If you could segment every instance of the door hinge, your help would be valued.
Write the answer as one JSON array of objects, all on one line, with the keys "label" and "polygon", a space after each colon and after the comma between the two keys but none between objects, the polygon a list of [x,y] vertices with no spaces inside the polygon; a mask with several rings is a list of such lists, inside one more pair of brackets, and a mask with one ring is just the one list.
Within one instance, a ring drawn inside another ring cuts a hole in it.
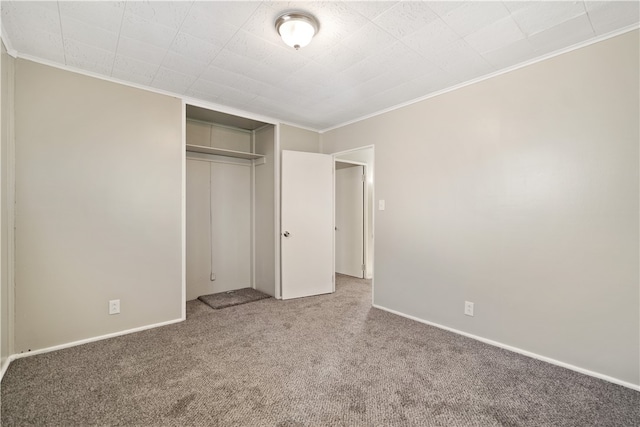
[{"label": "door hinge", "polygon": [[364,271],[365,271],[366,267],[366,265],[364,264],[361,265],[361,270]]},{"label": "door hinge", "polygon": [[364,173],[362,176],[362,182],[366,182],[366,176]]}]

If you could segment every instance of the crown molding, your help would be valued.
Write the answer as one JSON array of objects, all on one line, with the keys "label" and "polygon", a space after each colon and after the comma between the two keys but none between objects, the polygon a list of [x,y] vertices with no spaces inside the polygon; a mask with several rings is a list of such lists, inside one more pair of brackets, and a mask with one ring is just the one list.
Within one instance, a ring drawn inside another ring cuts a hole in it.
[{"label": "crown molding", "polygon": [[393,111],[397,110],[416,103],[448,93],[504,74],[565,54],[606,40],[636,30],[640,28],[640,24],[635,24],[585,41],[554,51],[524,62],[468,81],[434,92],[370,114],[324,129],[320,130],[321,134],[365,120]]},{"label": "crown molding", "polygon": [[14,49],[11,41],[7,34],[6,34],[4,26],[3,27],[0,21],[0,36],[9,55],[14,58],[17,58],[18,54],[18,52]]}]

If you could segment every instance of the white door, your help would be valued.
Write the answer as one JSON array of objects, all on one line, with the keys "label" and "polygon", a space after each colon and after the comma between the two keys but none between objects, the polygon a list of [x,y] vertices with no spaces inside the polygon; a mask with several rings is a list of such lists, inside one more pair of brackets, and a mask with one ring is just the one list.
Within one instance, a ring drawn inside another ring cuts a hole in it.
[{"label": "white door", "polygon": [[335,232],[336,272],[360,278],[364,278],[364,179],[364,166],[337,163],[335,174],[335,206],[336,212],[335,216],[336,226]]},{"label": "white door", "polygon": [[333,175],[334,161],[332,156],[321,154],[291,151],[284,150],[282,154],[281,215],[281,266],[282,300],[334,292],[334,257],[333,248],[334,212]]}]

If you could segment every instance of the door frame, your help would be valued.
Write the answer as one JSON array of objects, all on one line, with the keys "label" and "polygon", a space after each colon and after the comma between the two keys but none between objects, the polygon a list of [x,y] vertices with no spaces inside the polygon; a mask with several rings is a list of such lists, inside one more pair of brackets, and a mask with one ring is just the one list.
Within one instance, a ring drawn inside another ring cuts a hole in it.
[{"label": "door frame", "polygon": [[374,302],[375,288],[375,222],[376,210],[374,204],[376,191],[375,172],[375,145],[372,144],[332,153],[334,160],[347,160],[340,157],[365,150],[371,150],[371,164],[367,163],[367,180],[371,182],[371,192],[366,191],[367,199],[367,203],[371,202],[365,211],[365,221],[368,221],[367,236],[365,243],[367,258],[368,267],[370,267],[371,271],[370,277],[372,281],[372,303]]}]

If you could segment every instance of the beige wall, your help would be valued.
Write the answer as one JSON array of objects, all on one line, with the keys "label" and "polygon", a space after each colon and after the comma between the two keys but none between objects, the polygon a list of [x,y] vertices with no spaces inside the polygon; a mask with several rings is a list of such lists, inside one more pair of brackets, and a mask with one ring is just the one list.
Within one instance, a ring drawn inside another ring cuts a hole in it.
[{"label": "beige wall", "polygon": [[[252,285],[252,243],[251,228],[252,166],[250,161],[246,160],[197,154],[188,153],[186,165],[186,297],[190,301],[202,295],[249,287]],[[250,132],[202,122],[187,120],[186,125],[186,143],[247,152],[251,151],[252,136]],[[215,280],[211,281],[211,273],[215,274]]]},{"label": "beige wall", "polygon": [[11,230],[12,190],[11,155],[12,151],[11,146],[13,119],[13,93],[14,87],[13,76],[15,60],[7,54],[4,44],[0,43],[1,49],[0,72],[1,76],[0,87],[1,92],[0,153],[0,254],[1,261],[0,266],[0,366],[4,367],[8,357],[12,351],[13,331],[11,323],[11,316],[13,309],[10,297],[11,278],[10,271],[12,240],[10,236]]},{"label": "beige wall", "polygon": [[246,152],[251,152],[251,133],[246,131],[204,122],[192,120],[187,120],[186,125],[186,134],[187,144],[196,145],[207,146],[224,149]]},{"label": "beige wall", "polygon": [[280,150],[288,150],[310,152],[319,153],[321,149],[320,144],[320,134],[316,132],[307,130],[289,125],[281,124],[279,132],[280,146]]},{"label": "beige wall", "polygon": [[[252,189],[250,161],[243,160],[238,163],[224,157],[222,161],[212,161],[187,159],[186,166],[186,298],[191,301],[202,295],[244,288],[252,286],[252,268],[251,203]],[[215,280],[210,280],[212,272],[215,276]]]},{"label": "beige wall", "polygon": [[[68,72],[19,59],[16,63],[15,133],[16,153],[16,323],[15,327],[16,353],[38,349],[182,318],[181,198],[182,166],[182,108],[180,100]],[[121,299],[121,314],[109,316],[107,302],[112,299]]]},{"label": "beige wall", "polygon": [[[640,331],[638,222],[639,218],[639,43],[638,30],[382,115],[331,131],[323,135],[323,151],[329,153],[375,143],[376,165],[376,200],[386,199],[386,211],[375,211],[375,304],[633,384],[639,385]],[[475,302],[475,317],[463,316],[463,301]]]}]

